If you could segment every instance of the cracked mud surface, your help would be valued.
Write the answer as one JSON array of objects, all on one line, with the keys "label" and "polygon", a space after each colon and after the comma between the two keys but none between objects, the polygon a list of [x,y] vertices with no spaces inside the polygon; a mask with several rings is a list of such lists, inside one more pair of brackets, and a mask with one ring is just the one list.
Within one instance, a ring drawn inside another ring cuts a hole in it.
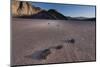
[{"label": "cracked mud surface", "polygon": [[[12,55],[12,65],[21,65],[34,64],[38,64],[55,63],[68,62],[85,61],[95,61],[95,22],[93,21],[73,21],[49,20],[41,20],[23,19],[19,19],[13,18],[12,21]],[[61,46],[62,45],[64,46]]]}]

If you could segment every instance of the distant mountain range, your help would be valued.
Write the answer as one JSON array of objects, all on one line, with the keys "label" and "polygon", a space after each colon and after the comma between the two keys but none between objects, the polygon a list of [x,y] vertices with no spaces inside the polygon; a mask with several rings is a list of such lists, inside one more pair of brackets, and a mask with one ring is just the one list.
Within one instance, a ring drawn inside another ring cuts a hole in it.
[{"label": "distant mountain range", "polygon": [[12,13],[13,17],[22,18],[35,19],[47,19],[60,20],[90,20],[88,21],[92,20],[90,21],[96,20],[96,18],[92,18],[78,17],[69,17],[65,16],[59,12],[54,9],[50,9],[47,11],[48,10],[44,10],[38,7],[36,7],[32,5],[31,4],[31,3],[23,1],[21,1],[13,0],[12,5]]},{"label": "distant mountain range", "polygon": [[77,20],[82,21],[80,20],[85,21],[96,21],[96,20],[95,16],[94,18],[82,17],[67,17],[69,21],[70,20],[75,20],[79,21]]}]

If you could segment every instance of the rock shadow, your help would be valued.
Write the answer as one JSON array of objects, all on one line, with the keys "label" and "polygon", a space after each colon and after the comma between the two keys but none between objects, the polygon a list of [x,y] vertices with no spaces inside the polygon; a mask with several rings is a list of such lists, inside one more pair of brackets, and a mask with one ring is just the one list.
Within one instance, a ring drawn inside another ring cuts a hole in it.
[{"label": "rock shadow", "polygon": [[25,56],[26,58],[30,58],[36,60],[46,60],[48,56],[48,55],[52,53],[51,49],[55,49],[58,50],[64,47],[62,46],[64,45],[59,45],[45,49],[36,51],[30,55]]}]

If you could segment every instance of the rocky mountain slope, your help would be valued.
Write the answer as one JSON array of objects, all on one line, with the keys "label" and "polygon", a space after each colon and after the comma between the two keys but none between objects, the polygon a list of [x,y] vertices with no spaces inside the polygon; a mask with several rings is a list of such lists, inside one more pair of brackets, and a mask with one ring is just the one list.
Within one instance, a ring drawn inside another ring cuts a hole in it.
[{"label": "rocky mountain slope", "polygon": [[53,9],[49,9],[51,10],[48,10],[49,15],[50,14],[57,19],[66,20],[67,20],[67,17],[62,14],[59,12]]},{"label": "rocky mountain slope", "polygon": [[31,3],[26,1],[24,1],[12,0],[12,5],[11,6],[12,10],[12,14],[14,17],[19,16],[29,16],[37,13],[41,11],[42,10],[38,7],[31,6]]},{"label": "rocky mountain slope", "polygon": [[13,17],[27,18],[34,19],[53,19],[66,20],[67,18],[62,14],[53,9],[47,10],[49,11],[45,10],[44,10],[38,7],[32,5],[30,2],[24,1],[12,0],[12,7],[11,5],[12,9],[12,13]]}]

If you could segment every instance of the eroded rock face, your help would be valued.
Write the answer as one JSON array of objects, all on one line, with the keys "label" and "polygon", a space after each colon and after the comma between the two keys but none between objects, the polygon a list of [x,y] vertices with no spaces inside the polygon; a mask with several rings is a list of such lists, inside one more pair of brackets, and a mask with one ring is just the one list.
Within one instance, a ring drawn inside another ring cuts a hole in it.
[{"label": "eroded rock face", "polygon": [[27,2],[24,1],[12,0],[12,6],[11,4],[12,11],[12,15],[15,16],[29,16],[37,13],[41,11],[41,9],[37,7],[32,6],[31,3],[26,1]]},{"label": "eroded rock face", "polygon": [[12,0],[12,7],[11,5],[12,9],[12,16],[15,17],[23,18],[34,19],[47,19],[60,20],[67,20],[67,17],[62,14],[56,10],[54,9],[45,10],[39,7],[35,6],[32,5],[35,5],[31,3],[33,2],[25,1]]}]

